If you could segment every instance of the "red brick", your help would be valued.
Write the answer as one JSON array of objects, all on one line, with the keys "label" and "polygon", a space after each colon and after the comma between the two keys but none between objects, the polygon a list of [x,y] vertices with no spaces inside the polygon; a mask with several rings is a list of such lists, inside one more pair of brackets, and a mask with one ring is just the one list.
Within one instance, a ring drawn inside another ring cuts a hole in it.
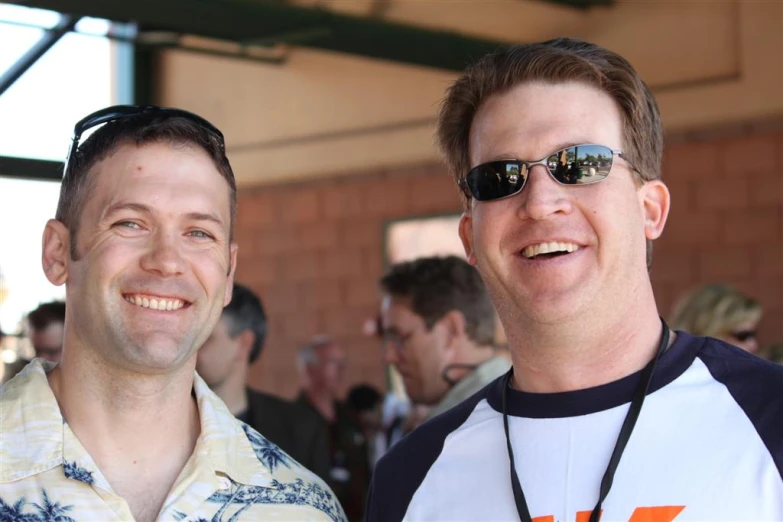
[{"label": "red brick", "polygon": [[315,189],[304,189],[297,186],[281,194],[278,199],[281,211],[281,221],[287,223],[297,223],[299,224],[316,222],[321,217],[319,192]]},{"label": "red brick", "polygon": [[783,321],[780,320],[783,318],[783,306],[772,307],[766,306],[758,329],[759,335],[759,340],[762,346],[765,347],[774,342],[782,342],[779,340],[783,339]]},{"label": "red brick", "polygon": [[783,206],[783,169],[777,172],[759,174],[750,177],[751,203],[755,206]]},{"label": "red brick", "polygon": [[234,236],[234,240],[238,246],[238,256],[256,256],[261,255],[259,232],[258,230],[247,227],[237,227]]},{"label": "red brick", "polygon": [[748,184],[745,178],[737,177],[730,180],[713,179],[713,180],[699,182],[696,187],[695,196],[696,206],[701,209],[737,209],[748,208],[750,199]]},{"label": "red brick", "polygon": [[699,254],[700,279],[713,282],[723,282],[727,278],[735,277],[744,278],[749,276],[751,263],[750,258],[750,254],[745,248],[713,248],[701,250]]},{"label": "red brick", "polygon": [[392,217],[406,215],[410,212],[409,186],[406,177],[396,176],[398,177],[386,177],[380,178],[374,183],[367,186],[365,190],[363,211],[367,216]]},{"label": "red brick", "polygon": [[652,280],[657,283],[682,282],[689,282],[693,279],[695,271],[695,255],[692,248],[672,249],[654,249],[654,255],[651,276]]},{"label": "red brick", "polygon": [[324,332],[324,325],[321,319],[321,314],[314,312],[301,312],[290,314],[284,319],[288,342],[293,341],[297,346],[308,341],[314,336]]},{"label": "red brick", "polygon": [[273,283],[278,279],[278,264],[275,258],[269,256],[261,257],[263,256],[242,255],[242,249],[239,250],[236,274],[236,281],[254,286],[261,286]]},{"label": "red brick", "polygon": [[[364,202],[363,201],[366,195],[362,193],[361,187],[354,183],[345,183],[325,188],[322,192],[322,196],[324,217],[328,219],[337,219],[362,215]],[[367,183],[363,183],[360,185],[367,185]]]},{"label": "red brick", "polygon": [[713,141],[695,143],[691,142],[679,143],[665,148],[662,169],[663,179],[668,182],[677,182],[683,180],[702,178],[712,179],[722,168],[719,162],[718,145]]},{"label": "red brick", "polygon": [[342,307],[338,309],[329,309],[321,312],[324,328],[324,332],[329,335],[337,337],[354,336],[361,333],[362,324],[367,314],[360,308]]},{"label": "red brick", "polygon": [[347,247],[380,247],[383,241],[383,226],[376,219],[369,219],[365,220],[353,220],[341,222],[339,226],[340,244]]},{"label": "red brick", "polygon": [[723,221],[723,238],[728,245],[745,245],[757,243],[765,243],[771,247],[776,243],[782,248],[779,240],[781,236],[781,213],[779,209],[755,210],[750,209],[742,212],[734,211],[725,214]]},{"label": "red brick", "polygon": [[294,251],[297,247],[296,238],[289,227],[276,227],[274,228],[267,228],[256,231],[254,235],[254,240],[255,244],[254,251],[259,253],[259,255],[273,255],[286,254]]},{"label": "red brick", "polygon": [[362,272],[362,267],[363,261],[362,250],[358,248],[342,248],[338,250],[326,251],[319,251],[317,255],[317,271],[319,279],[325,280],[336,279],[342,279],[355,277]]},{"label": "red brick", "polygon": [[295,250],[302,250],[327,249],[333,248],[338,244],[339,238],[338,229],[335,223],[328,221],[322,221],[311,223],[298,225],[294,232]]},{"label": "red brick", "polygon": [[693,198],[693,194],[695,190],[694,183],[682,182],[667,183],[670,192],[671,206],[669,219],[673,219],[680,215],[686,215],[692,212],[694,203]]},{"label": "red brick", "polygon": [[363,266],[362,275],[369,278],[374,281],[382,276],[384,269],[384,251],[380,248],[371,247],[363,249]]},{"label": "red brick", "polygon": [[427,176],[423,175],[409,178],[411,201],[410,205],[413,212],[426,213],[460,211],[461,203],[458,190],[452,179],[447,175],[437,171]]},{"label": "red brick", "polygon": [[278,273],[281,281],[301,282],[314,280],[318,278],[318,271],[317,267],[318,263],[317,256],[315,251],[302,251],[278,258]]},{"label": "red brick", "polygon": [[303,298],[305,310],[317,310],[338,307],[344,304],[342,285],[336,280],[326,280],[304,283],[300,286],[300,291]]},{"label": "red brick", "polygon": [[357,278],[348,280],[344,283],[345,289],[346,305],[353,307],[357,307],[379,305],[380,300],[380,296],[377,283],[372,281]]},{"label": "red brick", "polygon": [[295,284],[277,282],[264,287],[265,289],[261,297],[268,311],[271,318],[280,317],[294,311],[299,310],[302,304],[302,300],[299,293],[299,287]]},{"label": "red brick", "polygon": [[783,245],[780,240],[769,244],[761,245],[756,245],[753,249],[752,263],[753,273],[756,277],[779,276],[783,275]]},{"label": "red brick", "polygon": [[252,192],[245,194],[240,190],[238,194],[237,219],[237,226],[246,227],[253,229],[274,225],[278,222],[279,216],[279,209],[277,203],[271,195]]},{"label": "red brick", "polygon": [[725,176],[734,179],[749,174],[768,173],[778,171],[780,166],[778,150],[774,134],[766,133],[729,140],[720,148],[722,165]]},{"label": "red brick", "polygon": [[713,212],[701,212],[682,215],[672,215],[668,220],[661,239],[662,243],[675,245],[708,244],[713,244],[720,241],[721,229],[721,223],[719,215]]}]

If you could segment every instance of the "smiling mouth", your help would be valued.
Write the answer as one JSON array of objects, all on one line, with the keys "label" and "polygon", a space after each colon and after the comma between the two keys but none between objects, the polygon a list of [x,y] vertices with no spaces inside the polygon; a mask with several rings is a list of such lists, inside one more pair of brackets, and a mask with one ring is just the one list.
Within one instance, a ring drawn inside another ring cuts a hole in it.
[{"label": "smiling mouth", "polygon": [[573,243],[563,242],[545,242],[525,247],[521,252],[522,256],[528,259],[548,259],[565,255],[572,253],[580,249],[579,245]]},{"label": "smiling mouth", "polygon": [[190,304],[184,300],[176,298],[166,298],[158,296],[145,295],[141,294],[123,294],[123,298],[128,302],[142,308],[147,308],[160,311],[176,311]]}]

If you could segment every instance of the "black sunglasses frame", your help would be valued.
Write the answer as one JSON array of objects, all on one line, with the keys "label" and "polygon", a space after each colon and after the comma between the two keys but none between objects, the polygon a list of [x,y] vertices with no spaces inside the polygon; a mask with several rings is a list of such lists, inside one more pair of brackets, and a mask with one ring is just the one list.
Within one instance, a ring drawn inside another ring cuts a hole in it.
[{"label": "black sunglasses frame", "polygon": [[168,118],[173,117],[180,117],[191,121],[202,127],[217,137],[221,151],[225,152],[225,141],[222,132],[207,120],[186,110],[148,105],[144,106],[124,105],[116,105],[99,110],[83,118],[75,124],[71,145],[64,164],[63,179],[68,175],[71,160],[77,151],[82,133],[96,126],[134,116],[151,114]]},{"label": "black sunglasses frame", "polygon": [[[585,147],[599,147],[611,153],[611,158],[617,156],[623,159],[633,171],[637,171],[624,156],[624,151],[619,149],[613,149],[604,145],[592,144],[579,144],[559,149],[549,154],[540,160],[529,162],[517,159],[498,160],[481,164],[471,168],[465,176],[458,181],[459,187],[468,198],[472,198],[484,202],[495,201],[516,195],[522,191],[527,184],[529,173],[533,166],[540,165],[544,166],[551,177],[560,185],[569,186],[585,185],[597,183],[604,180],[611,173],[611,169],[614,165],[613,159],[609,165],[609,171],[606,176],[600,177],[594,180],[577,183],[564,183],[558,179],[547,163],[549,159],[571,149],[577,149]],[[518,167],[519,171],[523,173],[523,166],[526,173],[518,189],[511,193],[498,197],[480,199],[475,196],[470,188],[470,184],[468,179],[473,173],[478,173],[480,169],[494,163],[514,164]]]},{"label": "black sunglasses frame", "polygon": [[757,330],[742,330],[740,331],[731,331],[730,334],[731,337],[741,342],[745,342],[752,339],[757,339]]}]

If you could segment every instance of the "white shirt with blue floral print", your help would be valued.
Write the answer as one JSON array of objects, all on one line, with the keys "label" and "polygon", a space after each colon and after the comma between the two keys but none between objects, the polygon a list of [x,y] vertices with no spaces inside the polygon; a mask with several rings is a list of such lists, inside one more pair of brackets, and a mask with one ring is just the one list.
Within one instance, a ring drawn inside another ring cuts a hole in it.
[{"label": "white shirt with blue floral print", "polygon": [[[201,432],[193,454],[170,491],[158,517],[158,521],[232,521],[254,520],[344,522],[346,516],[328,486],[251,428],[236,420],[220,399],[196,375],[194,385],[201,423]],[[63,418],[45,374],[54,366],[36,359],[0,390],[0,521],[10,520],[36,522],[129,521],[133,518],[126,500],[117,495]]]}]

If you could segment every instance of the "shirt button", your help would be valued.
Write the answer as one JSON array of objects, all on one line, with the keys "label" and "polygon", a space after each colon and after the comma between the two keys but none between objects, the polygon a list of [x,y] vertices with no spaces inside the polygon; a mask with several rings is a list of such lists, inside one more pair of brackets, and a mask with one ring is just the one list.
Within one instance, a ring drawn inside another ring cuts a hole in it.
[{"label": "shirt button", "polygon": [[222,490],[226,490],[230,489],[231,485],[231,481],[226,477],[219,477],[219,485],[220,483],[219,489]]}]

